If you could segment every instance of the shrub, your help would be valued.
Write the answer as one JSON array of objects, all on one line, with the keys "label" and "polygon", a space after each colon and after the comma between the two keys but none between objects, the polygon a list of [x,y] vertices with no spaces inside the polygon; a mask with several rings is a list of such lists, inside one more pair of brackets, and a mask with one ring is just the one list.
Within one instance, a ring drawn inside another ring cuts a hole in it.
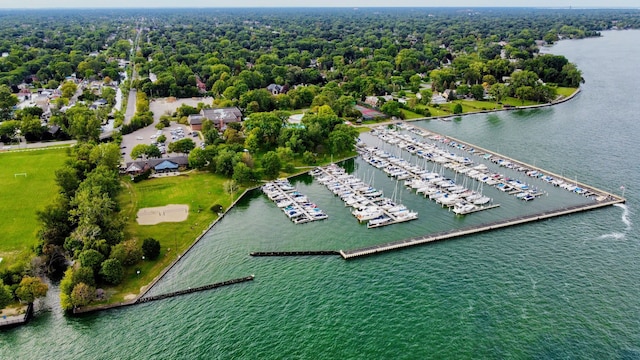
[{"label": "shrub", "polygon": [[153,238],[146,238],[143,242],[142,247],[142,251],[144,256],[149,259],[153,260],[157,259],[160,254],[160,245],[159,241]]},{"label": "shrub", "polygon": [[211,206],[210,210],[216,213],[222,213],[224,209],[223,208],[221,205],[217,204]]}]

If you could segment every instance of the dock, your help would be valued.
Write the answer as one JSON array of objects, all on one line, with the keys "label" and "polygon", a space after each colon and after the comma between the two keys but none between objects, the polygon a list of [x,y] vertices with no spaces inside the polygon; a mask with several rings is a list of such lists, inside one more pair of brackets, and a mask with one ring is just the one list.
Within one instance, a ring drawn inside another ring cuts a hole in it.
[{"label": "dock", "polygon": [[141,298],[136,301],[135,304],[140,304],[164,299],[178,296],[217,288],[231,285],[245,282],[254,280],[254,274],[249,276],[230,280],[207,285],[194,288],[190,288],[186,289],[158,295]]},{"label": "dock", "polygon": [[271,200],[275,202],[277,206],[281,209],[290,220],[297,224],[300,224],[308,222],[327,219],[329,217],[305,196],[297,191],[290,183],[287,179],[280,179],[267,183],[260,188],[267,196]]},{"label": "dock", "polygon": [[578,205],[531,215],[498,221],[496,222],[436,233],[372,246],[358,249],[344,251],[340,249],[340,255],[346,260],[409,247],[434,242],[503,228],[507,227],[551,218],[600,208],[626,202],[625,199],[617,197],[611,197],[606,201],[598,202],[594,204]]},{"label": "dock", "polygon": [[340,251],[328,250],[321,250],[319,251],[280,251],[258,252],[251,252],[249,256],[258,257],[270,257],[291,256],[319,256],[336,255],[340,255]]},{"label": "dock", "polygon": [[401,204],[397,204],[394,200],[383,197],[382,191],[379,191],[352,175],[347,174],[344,169],[334,164],[316,168],[309,173],[316,178],[318,182],[325,185],[328,189],[338,196],[345,202],[345,206],[350,206],[355,209],[352,213],[360,222],[367,222],[367,229],[375,228],[404,222],[414,220],[418,218],[418,213],[409,210]]}]

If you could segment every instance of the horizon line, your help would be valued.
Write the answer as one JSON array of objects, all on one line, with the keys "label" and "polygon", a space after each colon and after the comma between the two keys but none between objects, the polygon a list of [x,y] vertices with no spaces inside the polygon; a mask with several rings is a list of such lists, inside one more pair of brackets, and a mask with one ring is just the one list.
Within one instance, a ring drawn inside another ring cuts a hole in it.
[{"label": "horizon line", "polygon": [[159,6],[129,7],[116,6],[116,7],[105,6],[83,7],[70,6],[66,7],[0,7],[0,11],[7,10],[96,10],[100,9],[123,10],[171,9],[252,9],[256,8],[261,9],[302,9],[306,8],[321,9],[386,9],[403,8],[426,9],[466,9],[485,8],[502,9],[506,8],[511,9],[557,9],[580,10],[589,10],[593,9],[604,10],[640,10],[640,7],[636,7],[616,6],[612,7],[600,6],[508,6],[502,5],[498,6],[492,5],[456,6],[415,6],[407,5],[385,6],[312,6],[314,5],[296,6],[291,6],[186,6],[182,7],[170,6]]}]

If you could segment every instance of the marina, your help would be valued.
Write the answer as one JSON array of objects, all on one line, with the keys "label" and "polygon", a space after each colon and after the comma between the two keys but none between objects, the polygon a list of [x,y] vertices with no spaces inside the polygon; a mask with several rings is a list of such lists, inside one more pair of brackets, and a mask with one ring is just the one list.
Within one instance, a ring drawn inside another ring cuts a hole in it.
[{"label": "marina", "polygon": [[267,183],[260,188],[285,214],[293,223],[298,224],[314,221],[327,219],[329,216],[320,209],[305,196],[297,191],[286,178]]},{"label": "marina", "polygon": [[524,216],[512,219],[507,219],[487,224],[452,230],[396,241],[386,243],[353,250],[339,251],[342,258],[346,260],[396,250],[418,245],[454,238],[507,227],[551,218],[600,208],[616,204],[620,204],[625,202],[624,198],[614,197],[610,197],[609,200],[589,205],[579,205],[532,215]]},{"label": "marina", "polygon": [[310,174],[315,177],[318,182],[325,185],[328,189],[338,196],[345,202],[345,206],[349,206],[354,209],[351,213],[360,222],[367,222],[367,228],[371,229],[413,220],[418,219],[418,213],[410,210],[405,206],[399,203],[394,199],[383,197],[382,192],[378,190],[354,176],[346,173],[344,169],[334,163],[324,167],[319,167],[311,171]]}]

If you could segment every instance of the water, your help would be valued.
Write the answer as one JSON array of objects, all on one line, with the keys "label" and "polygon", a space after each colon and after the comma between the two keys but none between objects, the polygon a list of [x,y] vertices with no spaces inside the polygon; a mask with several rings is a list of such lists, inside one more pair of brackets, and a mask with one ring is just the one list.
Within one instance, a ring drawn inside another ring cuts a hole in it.
[{"label": "water", "polygon": [[[557,358],[640,359],[640,238],[636,232],[639,167],[634,157],[640,151],[637,90],[640,78],[635,61],[640,55],[640,32],[606,32],[603,38],[561,42],[551,50],[576,62],[587,80],[582,93],[569,103],[539,110],[470,116],[449,122],[427,121],[417,125],[444,133],[618,194],[624,184],[627,204],[345,262],[338,257],[252,258],[247,253],[266,250],[349,249],[458,226],[465,226],[510,214],[531,212],[530,207],[555,206],[555,196],[526,203],[513,201],[494,210],[457,218],[428,201],[403,193],[402,202],[421,213],[418,221],[372,230],[358,224],[337,198],[302,176],[295,185],[330,215],[330,220],[296,226],[259,193],[247,198],[215,227],[152,292],[159,293],[255,274],[253,282],[79,318],[67,318],[56,308],[57,288],[51,291],[44,307],[30,325],[5,332],[0,336],[0,359],[81,358],[252,358]],[[356,172],[390,194],[395,186],[357,160],[352,164]]]}]

